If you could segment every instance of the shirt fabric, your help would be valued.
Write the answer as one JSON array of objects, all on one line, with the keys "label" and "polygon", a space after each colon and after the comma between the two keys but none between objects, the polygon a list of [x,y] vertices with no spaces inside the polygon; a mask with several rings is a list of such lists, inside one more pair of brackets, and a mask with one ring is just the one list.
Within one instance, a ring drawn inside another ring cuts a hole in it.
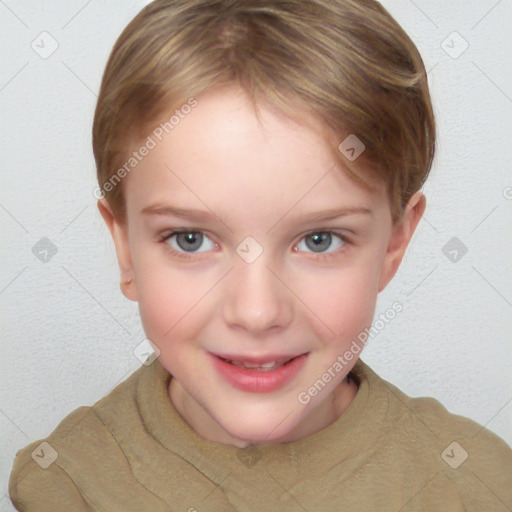
[{"label": "shirt fabric", "polygon": [[336,421],[319,432],[291,443],[240,448],[208,441],[198,436],[175,409],[167,393],[171,376],[157,358],[150,365],[141,367],[94,405],[81,407],[70,413],[47,438],[35,441],[16,453],[9,481],[9,494],[16,508],[22,512],[143,512],[304,512],[376,511],[385,512],[467,511],[504,512],[512,510],[512,450],[502,439],[471,420],[451,414],[433,398],[411,398],[381,378],[359,359],[351,373],[359,384],[357,395],[345,413]]}]

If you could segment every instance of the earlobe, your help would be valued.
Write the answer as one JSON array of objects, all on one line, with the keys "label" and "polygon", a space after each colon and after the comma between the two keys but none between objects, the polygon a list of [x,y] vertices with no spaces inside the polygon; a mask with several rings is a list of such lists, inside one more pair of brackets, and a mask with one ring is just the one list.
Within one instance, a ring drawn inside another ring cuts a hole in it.
[{"label": "earlobe", "polygon": [[418,224],[424,213],[426,206],[426,198],[419,190],[410,199],[402,217],[393,227],[383,265],[378,288],[379,293],[386,287],[396,273],[398,269]]},{"label": "earlobe", "polygon": [[116,217],[110,205],[107,200],[103,198],[98,201],[97,205],[101,215],[105,222],[110,232],[113,239],[120,269],[121,277],[121,281],[120,285],[122,293],[129,299],[136,302],[138,299],[135,278],[129,243],[128,235],[127,224],[119,221]]}]

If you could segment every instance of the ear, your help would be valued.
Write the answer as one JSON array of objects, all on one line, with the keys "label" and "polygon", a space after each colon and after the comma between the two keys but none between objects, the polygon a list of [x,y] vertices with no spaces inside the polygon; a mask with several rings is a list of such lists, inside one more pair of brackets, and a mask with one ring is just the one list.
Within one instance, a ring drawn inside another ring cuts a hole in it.
[{"label": "ear", "polygon": [[135,277],[129,244],[127,224],[118,220],[114,214],[110,205],[106,199],[102,197],[97,204],[98,208],[110,232],[114,242],[116,251],[121,274],[121,280],[120,287],[123,294],[129,299],[136,302],[138,299]]},{"label": "ear", "polygon": [[401,219],[396,222],[393,226],[391,236],[385,257],[382,271],[380,276],[378,292],[381,292],[391,280],[396,273],[402,260],[406,250],[418,224],[424,213],[426,206],[426,198],[419,190],[410,199]]}]

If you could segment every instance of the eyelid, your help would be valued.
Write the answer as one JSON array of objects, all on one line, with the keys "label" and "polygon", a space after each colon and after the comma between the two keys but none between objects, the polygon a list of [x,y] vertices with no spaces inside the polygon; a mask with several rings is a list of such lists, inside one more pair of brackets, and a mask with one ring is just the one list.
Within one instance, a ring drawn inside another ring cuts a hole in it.
[{"label": "eyelid", "polygon": [[342,242],[342,246],[334,251],[322,252],[315,253],[314,251],[302,251],[311,254],[315,254],[319,256],[324,255],[326,256],[335,254],[342,250],[345,246],[349,245],[353,245],[352,239],[348,236],[342,231],[337,230],[333,229],[317,229],[313,230],[310,230],[299,236],[296,243],[294,244],[294,248],[302,241],[307,237],[316,234],[328,234],[333,235],[339,238]]},{"label": "eyelid", "polygon": [[338,235],[338,236],[342,237],[349,236],[345,233],[349,232],[353,232],[351,230],[347,229],[339,229],[331,227],[324,227],[326,228],[314,229],[310,229],[302,233],[299,237],[303,237],[309,235],[319,233],[329,233]]},{"label": "eyelid", "polygon": [[203,235],[204,237],[209,239],[213,243],[217,246],[220,245],[215,241],[215,237],[209,234],[207,230],[196,228],[175,228],[177,229],[172,229],[165,231],[160,235],[158,237],[161,242],[167,240],[173,236],[185,233],[187,234],[194,233],[198,233]]},{"label": "eyelid", "polygon": [[166,231],[159,235],[157,241],[160,244],[164,244],[167,251],[174,257],[184,260],[189,260],[201,258],[205,254],[213,250],[211,249],[206,251],[190,252],[178,250],[172,247],[168,242],[173,236],[185,233],[200,233],[209,240],[215,247],[215,249],[219,248],[219,245],[205,230],[193,228],[174,228]]},{"label": "eyelid", "polygon": [[326,233],[338,236],[340,238],[344,241],[348,243],[352,243],[352,238],[351,234],[355,233],[350,230],[330,228],[324,228],[320,229],[315,229],[306,231],[298,236],[296,239],[297,243],[304,238],[311,235],[316,234],[322,233],[322,234]]}]

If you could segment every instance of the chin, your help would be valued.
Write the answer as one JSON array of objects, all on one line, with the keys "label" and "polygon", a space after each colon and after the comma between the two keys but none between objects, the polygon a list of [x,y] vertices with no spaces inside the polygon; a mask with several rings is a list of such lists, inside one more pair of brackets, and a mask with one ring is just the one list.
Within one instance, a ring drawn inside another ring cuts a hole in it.
[{"label": "chin", "polygon": [[221,422],[223,427],[232,437],[242,441],[241,444],[247,443],[254,444],[279,444],[286,441],[282,440],[287,438],[296,425],[292,414],[287,418],[280,415],[266,415],[255,417],[254,413],[246,416],[239,415],[228,422]]}]

